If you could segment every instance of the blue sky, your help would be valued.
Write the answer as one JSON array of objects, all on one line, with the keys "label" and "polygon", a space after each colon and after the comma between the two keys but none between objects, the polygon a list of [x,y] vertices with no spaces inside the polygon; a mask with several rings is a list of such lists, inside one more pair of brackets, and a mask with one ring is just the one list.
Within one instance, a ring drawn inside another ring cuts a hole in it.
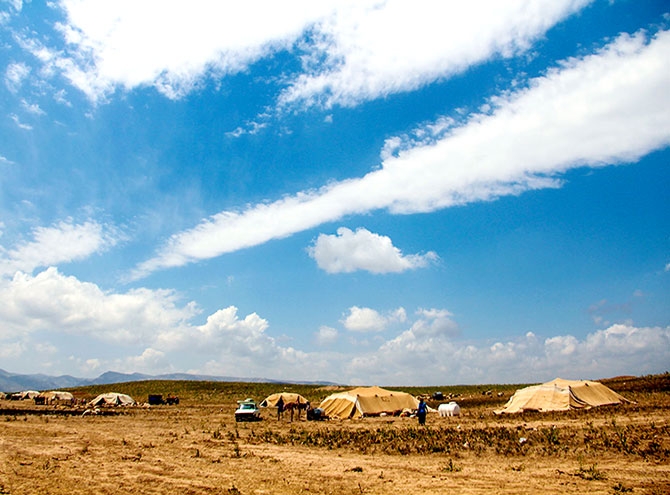
[{"label": "blue sky", "polygon": [[589,378],[665,372],[670,362],[670,63],[670,9],[665,1],[365,2],[158,2],[65,0],[45,2],[0,2],[2,82],[0,104],[0,368],[14,372],[95,376],[107,370],[156,374],[174,372],[295,380],[323,380],[354,384],[409,385],[542,381],[556,377]]}]

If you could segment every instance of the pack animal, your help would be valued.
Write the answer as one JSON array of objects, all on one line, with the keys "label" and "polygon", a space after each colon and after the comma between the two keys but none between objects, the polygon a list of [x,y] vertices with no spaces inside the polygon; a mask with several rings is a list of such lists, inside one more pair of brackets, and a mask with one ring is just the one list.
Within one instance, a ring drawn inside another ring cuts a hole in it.
[{"label": "pack animal", "polygon": [[301,411],[305,410],[309,410],[310,406],[309,402],[294,401],[296,402],[289,402],[284,405],[284,411],[289,413],[289,418],[290,416],[289,422],[293,422],[294,412],[297,414],[297,419],[299,422],[301,415]]}]

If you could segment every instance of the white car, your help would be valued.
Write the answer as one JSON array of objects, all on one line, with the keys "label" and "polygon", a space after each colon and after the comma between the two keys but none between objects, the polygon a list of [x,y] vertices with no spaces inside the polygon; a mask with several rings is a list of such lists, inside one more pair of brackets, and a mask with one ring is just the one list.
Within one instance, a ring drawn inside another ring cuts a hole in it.
[{"label": "white car", "polygon": [[242,401],[237,401],[238,407],[235,413],[235,419],[237,422],[244,421],[257,421],[261,420],[261,412],[253,399],[247,399]]}]

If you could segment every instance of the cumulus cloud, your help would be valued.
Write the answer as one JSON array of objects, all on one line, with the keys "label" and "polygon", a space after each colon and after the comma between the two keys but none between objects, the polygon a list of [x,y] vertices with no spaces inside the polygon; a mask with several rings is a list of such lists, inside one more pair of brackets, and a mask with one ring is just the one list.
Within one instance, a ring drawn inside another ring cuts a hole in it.
[{"label": "cumulus cloud", "polygon": [[[315,378],[345,383],[400,385],[473,383],[538,382],[561,376],[568,378],[600,378],[624,374],[642,374],[663,372],[670,361],[670,327],[642,327],[620,323],[588,334],[583,338],[568,334],[540,338],[531,332],[502,341],[465,340],[452,314],[443,308],[420,309],[410,318],[402,308],[383,314],[369,308],[352,307],[342,323],[348,331],[370,332],[389,327],[388,322],[405,323],[408,328],[384,340],[374,348],[349,347],[345,352],[311,352],[281,345],[268,331],[270,323],[254,312],[241,317],[236,307],[230,306],[211,313],[203,323],[195,323],[201,311],[193,302],[182,302],[174,291],[139,288],[124,293],[104,291],[94,284],[63,275],[53,267],[34,276],[18,272],[11,280],[0,279],[0,356],[7,367],[17,366],[28,356],[45,364],[45,368],[72,373],[72,366],[88,374],[110,369],[151,373],[181,371],[253,378],[304,379],[304,369],[309,368]],[[340,336],[337,329],[323,325],[315,334],[316,343],[325,346],[334,344]]]},{"label": "cumulus cloud", "polygon": [[375,310],[368,308],[362,308],[354,306],[349,309],[349,313],[342,322],[347,330],[359,332],[378,331],[384,330],[387,324],[388,320]]},{"label": "cumulus cloud", "polygon": [[632,325],[616,324],[606,329],[593,332],[581,339],[571,335],[559,335],[541,339],[531,332],[522,337],[488,344],[484,342],[465,342],[451,338],[447,333],[420,336],[411,329],[386,342],[374,351],[353,358],[347,366],[354,382],[368,383],[405,384],[503,383],[538,382],[549,380],[557,376],[579,379],[595,379],[627,374],[639,374],[657,373],[665,370],[670,359],[670,327],[636,327]]},{"label": "cumulus cloud", "polygon": [[310,256],[315,259],[319,267],[329,273],[348,273],[361,270],[379,274],[388,273],[397,273],[412,269],[420,268],[437,259],[437,255],[432,252],[422,255],[403,255],[401,251],[393,245],[389,237],[373,233],[363,228],[359,228],[354,232],[347,228],[342,227],[337,230],[337,235],[320,234],[308,251]]},{"label": "cumulus cloud", "polygon": [[92,221],[76,224],[69,220],[60,222],[50,227],[37,227],[32,232],[33,240],[20,243],[15,247],[8,250],[0,246],[0,276],[13,275],[16,271],[31,272],[37,268],[84,259],[95,253],[99,253],[113,246],[120,240],[121,236],[114,228]]},{"label": "cumulus cloud", "polygon": [[323,346],[329,345],[337,341],[339,336],[339,332],[334,328],[326,326],[322,326],[315,334],[315,339],[318,345]]},{"label": "cumulus cloud", "polygon": [[457,335],[459,331],[458,326],[453,319],[453,315],[449,311],[442,309],[434,309],[421,309],[417,311],[418,318],[409,331],[413,337],[452,337]]},{"label": "cumulus cloud", "polygon": [[239,376],[240,372],[245,376],[264,377],[269,370],[283,378],[304,379],[304,370],[309,365],[310,357],[306,352],[290,347],[285,347],[278,344],[276,339],[266,334],[268,322],[254,313],[246,316],[243,320],[237,317],[237,308],[231,306],[208,317],[206,324],[196,327],[189,333],[207,354],[212,354],[211,350],[215,349],[214,358],[204,365],[204,370],[209,373]]},{"label": "cumulus cloud", "polygon": [[[237,308],[232,306],[213,312],[201,326],[192,322],[201,312],[194,302],[181,303],[179,294],[172,290],[139,288],[122,293],[104,291],[94,284],[61,274],[56,268],[51,267],[34,276],[17,271],[12,279],[0,279],[0,349],[13,351],[7,356],[19,363],[28,351],[37,359],[51,357],[56,354],[75,356],[80,370],[113,369],[123,371],[163,372],[174,366],[181,370],[191,368],[194,361],[204,363],[200,370],[235,376],[252,377],[262,376],[270,366],[274,368],[273,377],[298,379],[308,360],[308,355],[300,350],[279,345],[273,337],[267,335],[268,322],[254,313],[240,318]],[[55,348],[53,344],[47,347],[48,342],[72,343],[68,349]]]},{"label": "cumulus cloud", "polygon": [[75,277],[63,275],[53,266],[33,276],[18,271],[11,280],[0,280],[0,338],[8,338],[38,332],[51,332],[55,334],[84,336],[111,343],[124,344],[153,342],[156,335],[173,328],[177,328],[197,313],[194,303],[181,307],[177,306],[178,296],[174,291],[166,290],[133,289],[125,293],[107,293],[94,284],[80,281]]},{"label": "cumulus cloud", "polygon": [[526,88],[500,95],[490,101],[490,112],[472,115],[460,126],[445,125],[445,119],[424,127],[412,136],[401,136],[385,148],[382,166],[364,176],[330,184],[317,190],[301,192],[274,202],[254,205],[239,211],[223,211],[204,220],[194,228],[173,235],[154,257],[138,265],[131,276],[140,278],[154,271],[210,258],[287,236],[350,215],[385,209],[394,214],[425,212],[478,201],[485,201],[534,189],[560,186],[560,174],[577,167],[595,167],[636,161],[649,152],[666,147],[670,142],[670,100],[666,91],[670,83],[670,71],[666,62],[670,55],[670,31],[662,31],[649,40],[644,33],[620,36],[595,54],[564,61],[544,76],[531,80]]},{"label": "cumulus cloud", "polygon": [[117,363],[112,369],[122,372],[156,373],[161,371],[170,369],[170,364],[165,353],[156,349],[146,348],[140,355],[127,357],[123,359],[117,360]]}]

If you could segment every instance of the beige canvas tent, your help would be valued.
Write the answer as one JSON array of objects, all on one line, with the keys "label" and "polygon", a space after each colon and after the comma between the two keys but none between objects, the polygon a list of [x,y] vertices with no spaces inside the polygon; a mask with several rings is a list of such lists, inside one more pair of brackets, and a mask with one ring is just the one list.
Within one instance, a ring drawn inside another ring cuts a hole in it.
[{"label": "beige canvas tent", "polygon": [[299,394],[286,392],[281,392],[270,395],[259,404],[260,407],[276,407],[278,402],[280,398],[282,399],[284,404],[293,403],[297,402],[301,404],[305,404],[309,402],[306,398]]},{"label": "beige canvas tent", "polygon": [[557,378],[555,380],[539,385],[532,386],[517,390],[502,409],[494,411],[496,414],[521,412],[526,411],[538,411],[542,412],[553,411],[564,411],[572,409],[580,409],[608,405],[618,404],[629,401],[599,382],[580,380],[568,380]]},{"label": "beige canvas tent", "polygon": [[136,401],[128,395],[119,393],[109,392],[111,393],[104,393],[99,395],[94,399],[87,404],[90,406],[127,406],[136,405]]},{"label": "beige canvas tent", "polygon": [[46,403],[50,404],[55,403],[74,403],[74,396],[70,392],[62,391],[48,391],[46,392],[42,392],[38,397],[43,399]]},{"label": "beige canvas tent", "polygon": [[11,395],[12,400],[26,400],[33,399],[41,394],[40,393],[39,391],[31,390],[26,390],[24,391],[18,392]]},{"label": "beige canvas tent", "polygon": [[418,406],[418,399],[407,393],[388,390],[376,386],[372,387],[361,387],[351,390],[332,394],[322,401],[320,407],[328,417],[344,419],[378,415],[383,413],[390,414],[396,414],[406,409],[415,410]]}]

